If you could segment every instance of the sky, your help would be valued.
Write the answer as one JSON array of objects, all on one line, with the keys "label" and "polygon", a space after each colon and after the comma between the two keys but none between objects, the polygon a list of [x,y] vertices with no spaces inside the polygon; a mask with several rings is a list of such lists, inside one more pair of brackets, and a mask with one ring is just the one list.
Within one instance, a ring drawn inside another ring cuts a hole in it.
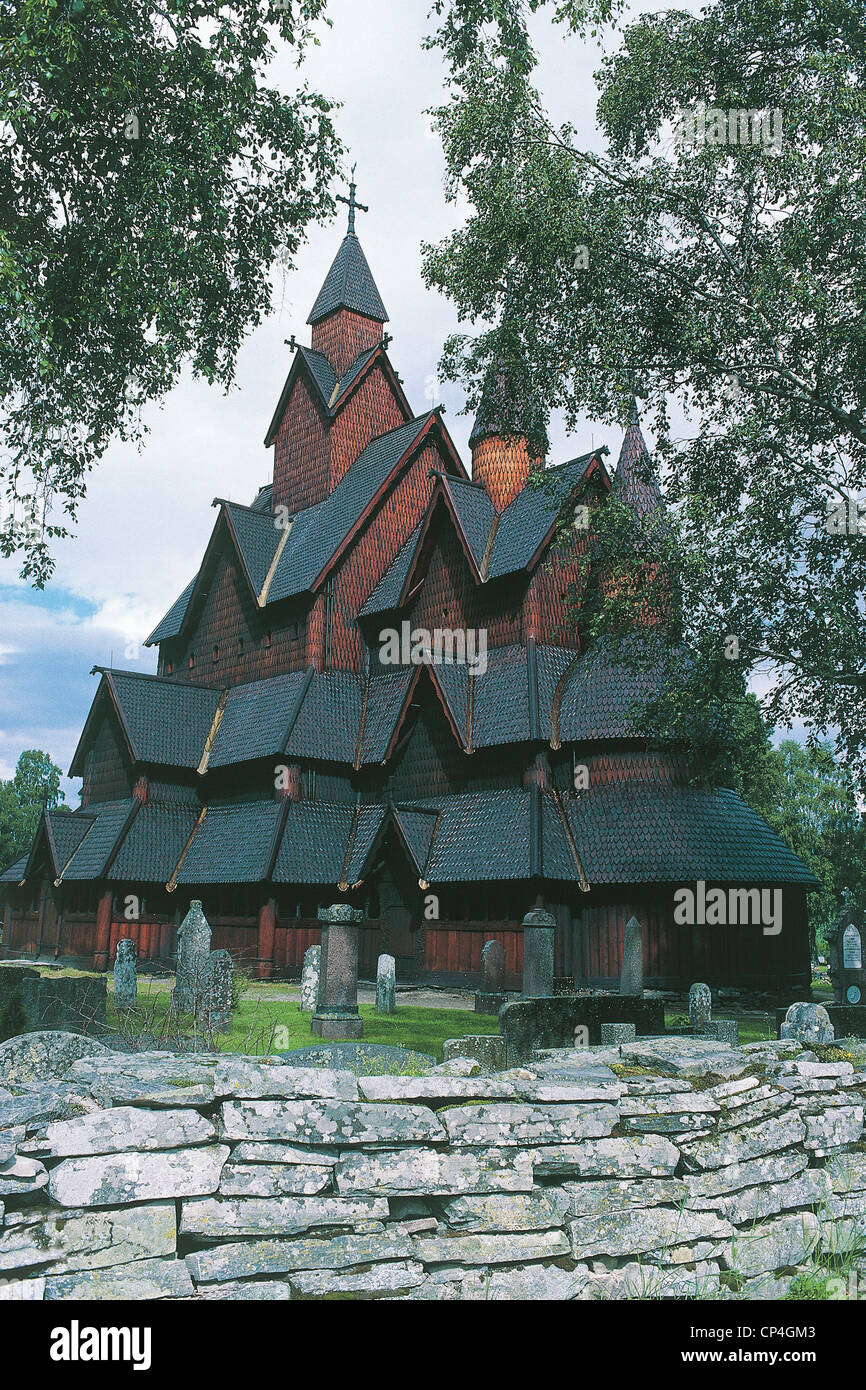
[{"label": "sky", "polygon": [[[277,271],[272,315],[247,340],[239,355],[235,385],[229,394],[185,376],[160,406],[144,414],[149,431],[142,446],[115,444],[92,474],[73,537],[55,545],[55,575],[42,593],[18,579],[15,560],[0,560],[0,778],[10,778],[21,750],[40,747],[67,771],[98,682],[90,668],[98,664],[149,672],[156,670],[156,651],[141,644],[197,570],[217,515],[210,504],[216,496],[249,503],[272,474],[272,455],[261,442],[292,360],[286,338],[310,342],[306,318],[346,229],[343,205],[335,222],[326,228],[313,227],[290,275]],[[390,317],[390,355],[416,414],[444,403],[447,426],[468,468],[470,420],[459,387],[437,380],[437,364],[446,336],[460,327],[449,301],[423,287],[420,244],[439,240],[461,222],[464,209],[444,199],[442,150],[424,110],[442,99],[444,71],[439,53],[422,51],[421,40],[432,28],[426,0],[331,0],[320,47],[310,50],[304,71],[312,84],[342,104],[337,126],[357,166],[358,197],[371,211],[358,214],[358,233]],[[540,58],[539,83],[552,116],[575,124],[587,147],[601,148],[594,117],[600,48],[568,37],[541,18],[533,31]],[[616,458],[622,434],[587,421],[584,431],[568,439],[553,421],[550,460],[555,464],[605,442]],[[269,74],[272,85],[291,92],[298,78],[285,45]],[[68,802],[77,806],[80,781],[63,779]],[[645,0],[634,13],[668,8]]]}]

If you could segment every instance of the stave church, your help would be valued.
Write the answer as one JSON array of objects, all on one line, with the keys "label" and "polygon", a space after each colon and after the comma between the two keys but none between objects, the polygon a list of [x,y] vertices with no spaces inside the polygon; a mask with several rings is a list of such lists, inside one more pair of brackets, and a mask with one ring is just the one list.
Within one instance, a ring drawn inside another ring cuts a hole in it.
[{"label": "stave church", "polygon": [[[140,961],[171,966],[178,926],[193,899],[201,899],[218,946],[259,979],[297,977],[305,949],[319,939],[317,908],[341,901],[364,909],[359,973],[370,979],[379,953],[392,953],[401,981],[477,986],[484,942],[503,943],[509,989],[522,985],[522,916],[541,905],[556,918],[556,974],[575,986],[615,987],[621,967],[625,924],[633,914],[642,923],[645,983],[674,990],[694,980],[783,991],[802,989],[809,981],[808,893],[816,883],[803,864],[732,790],[694,786],[682,751],[642,737],[634,721],[648,678],[581,641],[579,594],[591,532],[562,522],[615,496],[638,516],[664,507],[634,409],[614,467],[605,447],[557,463],[536,459],[531,442],[509,427],[500,377],[491,379],[472,431],[468,470],[451,439],[440,408],[416,414],[390,359],[386,310],[356,232],[353,184],[348,229],[309,315],[310,346],[296,346],[264,440],[273,457],[272,482],[251,499],[216,501],[216,520],[199,568],[147,641],[158,650],[157,674],[94,667],[95,695],[68,773],[82,779],[81,804],[73,813],[46,810],[29,852],[0,875],[4,958],[53,958],[106,970],[121,937],[135,938]],[[690,886],[779,890],[783,927],[676,921],[675,893]]]}]

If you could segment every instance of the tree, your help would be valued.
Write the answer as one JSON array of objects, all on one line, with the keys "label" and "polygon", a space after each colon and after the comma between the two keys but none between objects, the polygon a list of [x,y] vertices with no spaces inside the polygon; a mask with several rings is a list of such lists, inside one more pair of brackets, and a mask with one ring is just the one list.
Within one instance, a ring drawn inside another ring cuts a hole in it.
[{"label": "tree", "polygon": [[[502,355],[519,357],[532,395],[564,410],[570,428],[583,412],[606,422],[623,421],[635,389],[653,420],[673,527],[667,555],[681,593],[687,639],[698,656],[730,658],[767,677],[763,707],[772,724],[789,726],[800,718],[822,734],[830,729],[866,787],[866,522],[861,530],[855,502],[866,489],[866,21],[861,0],[720,0],[697,16],[671,11],[632,23],[598,73],[603,154],[586,150],[572,126],[554,126],[533,83],[534,59],[527,14],[550,7],[548,0],[440,0],[440,27],[432,39],[450,63],[450,99],[436,112],[445,152],[449,193],[462,190],[473,208],[464,225],[437,247],[425,247],[425,277],[452,297],[462,317],[482,330],[448,340],[440,370],[465,382],[474,408],[487,371]],[[554,3],[554,17],[575,35],[611,18],[611,4]],[[695,422],[693,438],[676,438],[670,424],[673,401]],[[725,648],[736,637],[737,657]]]},{"label": "tree", "polygon": [[822,883],[820,891],[810,896],[810,924],[820,949],[827,928],[833,923],[841,904],[843,890],[850,890],[856,903],[866,902],[866,825],[858,810],[851,781],[827,742],[803,745],[788,739],[769,751],[749,777],[743,791],[747,801],[763,817]]},{"label": "tree", "polygon": [[60,787],[61,768],[54,764],[48,754],[38,750],[24,750],[19,757],[14,776],[6,781],[0,781],[0,867],[6,868],[30,848],[44,807],[61,807],[66,799]]},{"label": "tree", "polygon": [[229,388],[239,345],[270,309],[270,269],[278,253],[289,269],[309,224],[334,213],[329,187],[342,147],[331,121],[332,103],[303,83],[287,95],[265,85],[264,74],[278,36],[291,45],[300,64],[326,0],[124,0],[6,0],[0,8],[0,307],[0,382],[4,403],[0,415],[0,554],[22,554],[22,574],[41,586],[52,571],[51,539],[65,534],[85,491],[87,474],[112,440],[142,438],[141,407],[166,395],[185,364],[196,375]]}]

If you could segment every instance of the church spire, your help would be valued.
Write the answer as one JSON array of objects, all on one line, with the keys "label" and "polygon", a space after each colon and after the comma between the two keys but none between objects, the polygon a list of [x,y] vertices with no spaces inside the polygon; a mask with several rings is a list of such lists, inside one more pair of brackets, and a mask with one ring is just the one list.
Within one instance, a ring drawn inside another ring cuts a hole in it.
[{"label": "church spire", "polygon": [[355,230],[356,211],[369,209],[357,200],[353,166],[348,198],[339,194],[337,198],[349,208],[348,229],[307,320],[312,327],[312,347],[327,357],[338,377],[344,373],[360,353],[382,342],[382,325],[388,321],[388,315]]},{"label": "church spire", "polygon": [[610,494],[630,508],[639,524],[660,524],[665,520],[665,506],[649,453],[641,430],[637,399],[632,396],[626,429]]},{"label": "church spire", "polygon": [[473,479],[483,484],[498,512],[504,510],[526,483],[531,467],[542,463],[547,446],[546,415],[531,390],[523,357],[519,352],[513,358],[504,351],[494,361],[487,373],[470,439]]}]

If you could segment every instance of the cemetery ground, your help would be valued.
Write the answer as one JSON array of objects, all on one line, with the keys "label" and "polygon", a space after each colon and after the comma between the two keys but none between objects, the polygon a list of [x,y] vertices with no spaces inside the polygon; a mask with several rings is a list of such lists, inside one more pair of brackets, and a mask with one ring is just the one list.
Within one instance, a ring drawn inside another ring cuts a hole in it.
[{"label": "cemetery ground", "polygon": [[[469,990],[418,987],[398,990],[396,1014],[382,1016],[375,1009],[375,982],[359,982],[359,1010],[364,1023],[363,1042],[386,1044],[440,1056],[444,1040],[468,1034],[499,1034],[497,1016],[473,1012],[474,994]],[[312,1045],[310,1014],[299,1010],[300,985],[295,981],[259,981],[240,976],[241,984],[231,1032],[219,1034],[216,1041],[221,1051],[246,1055],[286,1052]],[[112,975],[109,971],[106,1023],[108,1033],[143,1031],[150,1034],[171,1026],[171,991],[174,985],[174,975],[138,975],[138,1005],[134,1020],[121,1021],[114,1008]],[[718,1019],[737,1017],[741,1045],[776,1038],[775,1019],[770,1012],[722,1010],[713,1014]],[[49,976],[86,977],[92,972],[36,963],[34,968]],[[687,1023],[687,1016],[675,1009],[666,1010],[665,1019],[667,1028]],[[813,992],[818,999],[824,998],[820,985]]]}]

